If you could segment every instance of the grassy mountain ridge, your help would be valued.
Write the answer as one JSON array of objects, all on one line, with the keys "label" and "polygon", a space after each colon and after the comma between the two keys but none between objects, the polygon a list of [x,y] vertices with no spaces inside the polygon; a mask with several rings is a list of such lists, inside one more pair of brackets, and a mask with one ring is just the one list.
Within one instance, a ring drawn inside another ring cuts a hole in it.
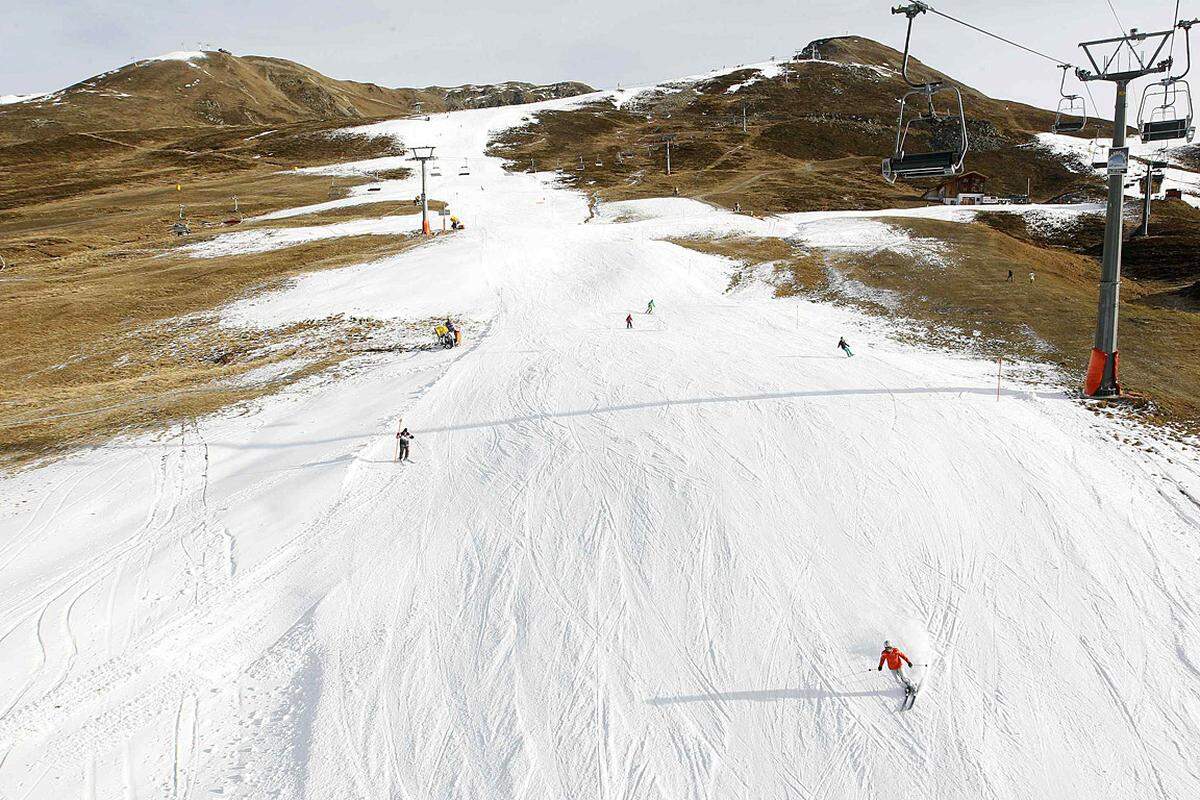
[{"label": "grassy mountain ridge", "polygon": [[0,106],[0,144],[47,138],[68,133],[189,126],[282,124],[310,120],[393,117],[413,113],[511,104],[578,94],[591,90],[584,84],[564,82],[541,86],[520,82],[448,88],[389,88],[370,83],[332,79],[309,67],[285,59],[261,56],[238,56],[222,51],[204,51],[139,61],[85,80],[41,98]]},{"label": "grassy mountain ridge", "polygon": [[[531,162],[572,170],[567,181],[617,200],[678,192],[759,213],[836,208],[881,208],[918,202],[920,192],[905,184],[890,186],[879,178],[880,160],[893,151],[899,98],[907,89],[898,71],[903,56],[889,46],[851,35],[816,41],[822,59],[775,64],[772,76],[751,67],[705,79],[664,85],[616,102],[599,102],[579,110],[541,113],[535,123],[498,138],[495,152],[512,160],[514,168],[527,168]],[[965,166],[990,176],[989,191],[999,194],[1023,194],[1029,180],[1035,197],[1045,198],[1086,189],[1094,180],[1071,170],[1059,156],[1037,147],[1034,133],[1050,129],[1054,113],[1013,101],[995,100],[913,59],[909,75],[918,80],[944,80],[962,90],[971,147]],[[931,132],[914,130],[909,139],[909,149],[936,148],[957,137],[953,120]],[[669,134],[677,138],[672,150],[673,176],[664,176],[661,139]],[[938,95],[937,111],[949,114],[947,95]],[[748,130],[741,129],[744,108]]]}]

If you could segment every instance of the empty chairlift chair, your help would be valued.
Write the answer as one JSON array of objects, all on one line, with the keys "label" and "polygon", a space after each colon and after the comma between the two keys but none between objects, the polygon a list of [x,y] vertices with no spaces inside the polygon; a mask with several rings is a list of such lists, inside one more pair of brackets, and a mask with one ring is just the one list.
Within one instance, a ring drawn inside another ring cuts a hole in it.
[{"label": "empty chairlift chair", "polygon": [[[902,70],[902,76],[911,89],[901,98],[897,133],[893,156],[882,161],[882,175],[890,184],[900,179],[953,176],[962,173],[964,159],[969,146],[965,117],[961,94],[957,88],[940,82],[916,83],[909,78],[907,71],[913,18],[926,10],[922,4],[914,3],[908,6],[891,9],[893,14],[904,13],[908,18],[908,22]],[[931,130],[940,124],[952,120],[956,123],[958,140],[957,145],[949,149],[911,152],[909,137],[914,123],[930,126]],[[945,117],[938,116],[933,99],[939,95],[951,96],[953,101],[950,113]],[[912,114],[913,98],[923,98],[925,108],[916,114]]]},{"label": "empty chairlift chair", "polygon": [[1182,73],[1176,76],[1170,74],[1159,82],[1147,86],[1144,91],[1139,109],[1138,123],[1140,139],[1144,142],[1162,142],[1176,140],[1191,141],[1194,135],[1192,98],[1189,85],[1184,79],[1190,71],[1190,30],[1196,20],[1179,22],[1177,27],[1184,31],[1186,54],[1186,66]]},{"label": "empty chairlift chair", "polygon": [[1075,133],[1084,129],[1088,120],[1086,104],[1083,98],[1078,95],[1068,95],[1065,91],[1065,79],[1068,71],[1071,67],[1067,64],[1058,65],[1063,72],[1060,84],[1060,98],[1056,111],[1056,116],[1052,128],[1053,133]]},{"label": "empty chairlift chair", "polygon": [[1143,95],[1139,112],[1139,134],[1142,142],[1162,142],[1176,140],[1191,141],[1194,135],[1192,102],[1189,84],[1182,79],[1168,78],[1147,87]]},{"label": "empty chairlift chair", "polygon": [[1108,147],[1101,142],[1100,127],[1096,125],[1095,130],[1095,134],[1089,146],[1089,161],[1093,170],[1106,170],[1108,163]]}]

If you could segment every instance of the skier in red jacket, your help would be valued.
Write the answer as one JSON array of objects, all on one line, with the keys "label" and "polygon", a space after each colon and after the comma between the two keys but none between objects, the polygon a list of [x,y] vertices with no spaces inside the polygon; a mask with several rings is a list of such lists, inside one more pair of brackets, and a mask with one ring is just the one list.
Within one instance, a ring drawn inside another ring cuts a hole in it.
[{"label": "skier in red jacket", "polygon": [[891,645],[890,641],[885,641],[877,669],[881,671],[885,663],[891,671],[898,684],[904,687],[906,691],[912,691],[914,686],[903,668],[906,663],[910,669],[913,666],[911,660],[901,651]]}]

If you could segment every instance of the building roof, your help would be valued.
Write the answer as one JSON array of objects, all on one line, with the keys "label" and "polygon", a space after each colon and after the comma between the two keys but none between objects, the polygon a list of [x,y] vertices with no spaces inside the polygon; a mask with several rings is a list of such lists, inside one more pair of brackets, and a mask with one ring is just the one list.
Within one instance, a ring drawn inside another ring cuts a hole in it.
[{"label": "building roof", "polygon": [[972,176],[976,176],[985,180],[989,177],[977,171],[968,171],[958,175],[949,177],[944,180],[941,185],[964,178]]}]

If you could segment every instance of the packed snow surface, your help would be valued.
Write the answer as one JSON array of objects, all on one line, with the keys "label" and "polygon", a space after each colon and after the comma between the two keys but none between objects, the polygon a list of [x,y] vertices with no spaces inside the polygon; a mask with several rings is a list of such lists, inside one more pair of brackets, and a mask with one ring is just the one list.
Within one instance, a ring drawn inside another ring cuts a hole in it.
[{"label": "packed snow surface", "polygon": [[[480,330],[457,350],[375,354],[249,406],[89,450],[0,481],[0,796],[15,798],[550,798],[1190,797],[1200,788],[1193,755],[1200,733],[1200,479],[1195,452],[1089,410],[1057,389],[997,380],[996,364],[888,339],[889,324],[840,305],[773,298],[764,286],[726,293],[732,263],[663,241],[679,235],[819,236],[822,246],[871,246],[869,215],[815,215],[759,220],[676,199],[602,206],[591,220],[585,196],[555,187],[552,175],[508,174],[483,152],[489,134],[538,109],[502,107],[380,124],[370,130],[471,160],[471,173],[430,187],[468,222],[468,229],[375,263],[315,274],[223,310],[231,323],[268,326],[340,313],[419,321],[450,314]],[[922,690],[911,712],[876,662],[885,637],[911,655]],[[394,464],[394,433],[401,423],[416,433],[412,464]],[[383,185],[412,197],[413,179]],[[834,348],[845,335],[855,357]]]},{"label": "packed snow surface", "polygon": [[265,252],[282,248],[334,238],[367,235],[396,235],[421,231],[421,217],[418,213],[410,215],[396,215],[337,223],[286,228],[268,228],[250,229],[221,234],[213,238],[183,247],[180,251],[199,258],[210,258],[228,255]]},{"label": "packed snow surface", "polygon": [[173,51],[146,59],[146,61],[179,61],[190,62],[207,59],[207,55],[201,51]]}]

